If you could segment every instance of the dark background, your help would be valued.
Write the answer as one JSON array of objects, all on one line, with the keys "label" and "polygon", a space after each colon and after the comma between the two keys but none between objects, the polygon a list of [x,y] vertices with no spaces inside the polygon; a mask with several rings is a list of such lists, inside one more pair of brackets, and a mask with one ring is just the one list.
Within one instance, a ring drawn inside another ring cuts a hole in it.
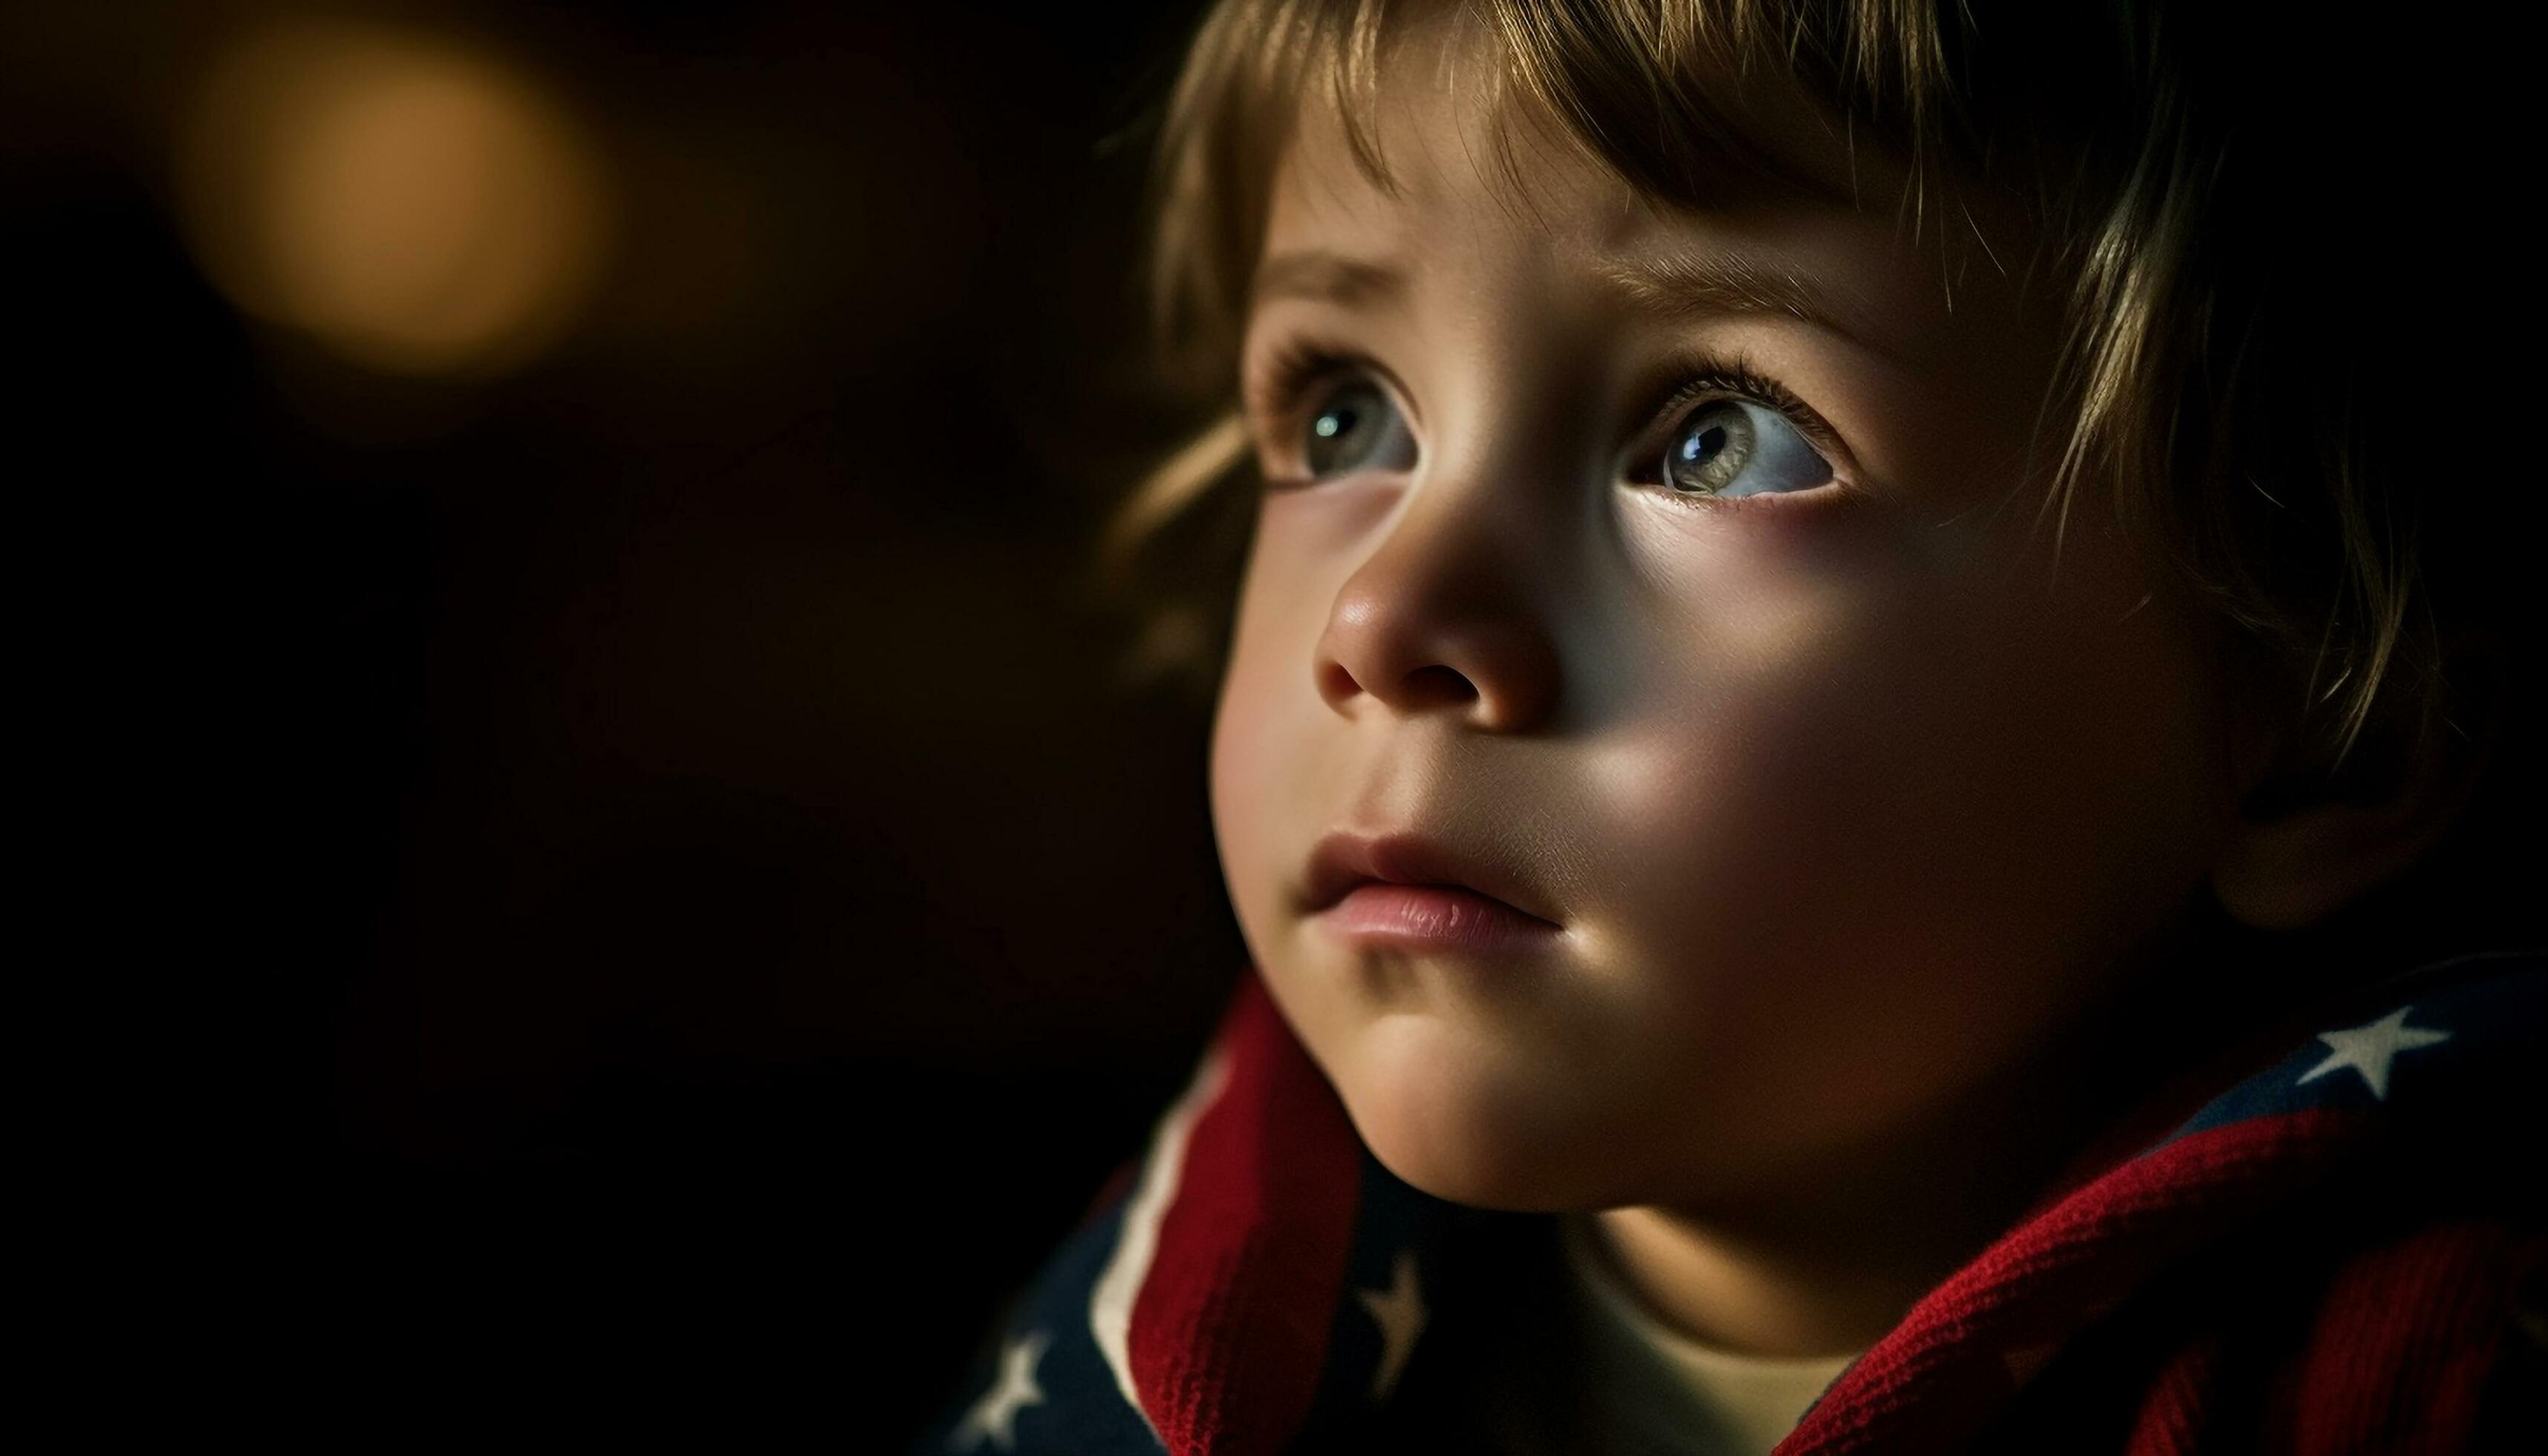
[{"label": "dark background", "polygon": [[[69,1056],[69,1101],[113,1113],[119,1131],[81,1144],[93,1162],[171,1169],[102,1206],[147,1294],[88,1302],[89,1327],[175,1355],[124,1399],[174,1411],[226,1410],[275,1434],[797,1428],[855,1449],[891,1449],[952,1399],[1004,1297],[1037,1266],[1180,1085],[1243,958],[1209,836],[1203,697],[1126,671],[1141,623],[1087,580],[1101,516],[1197,416],[1160,387],[1141,344],[1137,227],[1151,125],[1197,6],[792,3],[210,5],[15,5],[1,22],[21,554],[33,652],[63,685],[25,716],[54,726],[38,777],[73,805],[42,858],[101,883],[64,977],[116,1009]],[[180,176],[200,78],[236,46],[315,17],[489,59],[577,122],[613,208],[574,325],[509,370],[384,367],[244,307],[208,263]]]}]

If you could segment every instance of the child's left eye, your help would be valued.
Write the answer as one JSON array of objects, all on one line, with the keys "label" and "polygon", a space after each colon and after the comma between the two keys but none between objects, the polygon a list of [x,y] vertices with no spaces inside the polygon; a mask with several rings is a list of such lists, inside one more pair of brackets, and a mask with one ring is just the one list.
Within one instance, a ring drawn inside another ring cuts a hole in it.
[{"label": "child's left eye", "polygon": [[1405,471],[1414,466],[1415,445],[1409,428],[1385,390],[1368,379],[1349,375],[1320,400],[1318,410],[1309,418],[1299,443],[1310,477],[1318,480],[1339,472],[1366,469]]},{"label": "child's left eye", "polygon": [[1722,398],[1705,401],[1681,418],[1666,448],[1659,472],[1660,483],[1678,494],[1725,499],[1810,489],[1833,480],[1833,467],[1778,411],[1747,400]]}]

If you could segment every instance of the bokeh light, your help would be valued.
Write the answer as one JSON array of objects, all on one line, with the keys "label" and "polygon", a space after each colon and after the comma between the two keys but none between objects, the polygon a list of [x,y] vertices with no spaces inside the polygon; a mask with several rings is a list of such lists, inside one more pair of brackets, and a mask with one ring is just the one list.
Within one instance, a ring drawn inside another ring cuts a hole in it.
[{"label": "bokeh light", "polygon": [[206,271],[243,311],[312,335],[341,357],[391,374],[487,376],[515,370],[567,336],[603,268],[611,227],[608,180],[597,150],[555,98],[512,68],[440,38],[339,23],[256,32],[213,56],[188,105],[177,110],[173,158],[180,215]]}]

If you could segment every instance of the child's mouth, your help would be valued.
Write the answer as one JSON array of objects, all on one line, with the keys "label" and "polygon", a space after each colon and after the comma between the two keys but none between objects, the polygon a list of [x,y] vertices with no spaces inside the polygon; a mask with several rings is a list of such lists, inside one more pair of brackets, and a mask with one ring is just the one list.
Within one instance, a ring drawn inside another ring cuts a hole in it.
[{"label": "child's mouth", "polygon": [[1507,950],[1544,946],[1561,928],[1464,885],[1399,883],[1366,879],[1316,918],[1335,933],[1360,942],[1394,944],[1412,949]]},{"label": "child's mouth", "polygon": [[1337,933],[1363,941],[1390,942],[1413,948],[1486,950],[1544,945],[1562,926],[1527,907],[1542,901],[1521,874],[1486,856],[1465,854],[1424,835],[1403,832],[1375,836],[1338,831],[1322,838],[1309,861],[1300,897],[1301,909]]}]

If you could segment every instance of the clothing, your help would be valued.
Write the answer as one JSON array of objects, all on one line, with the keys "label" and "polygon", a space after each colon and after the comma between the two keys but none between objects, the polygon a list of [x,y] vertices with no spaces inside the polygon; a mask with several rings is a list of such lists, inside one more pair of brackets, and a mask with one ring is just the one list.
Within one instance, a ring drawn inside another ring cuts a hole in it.
[{"label": "clothing", "polygon": [[[2548,1233],[2536,1150],[2548,1065],[2548,956],[2503,953],[2457,958],[2348,989],[2158,1087],[2095,1139],[1994,1242],[1921,1298],[1892,1329],[1845,1368],[1775,1448],[1779,1456],[1851,1452],[2437,1452],[2547,1449]],[[1242,980],[1183,1094],[1015,1304],[960,1398],[913,1452],[1229,1455],[1265,1452],[1592,1452],[1600,1382],[1589,1381],[1558,1217],[1472,1210],[1421,1195],[1380,1166],[1252,970]]]},{"label": "clothing", "polygon": [[1611,1263],[1588,1215],[1566,1215],[1557,1220],[1575,1301],[1584,1378],[1589,1389],[1587,1444],[1617,1456],[1765,1456],[1856,1357],[1776,1358],[1746,1355],[1706,1345],[1669,1326],[1644,1305]]}]

